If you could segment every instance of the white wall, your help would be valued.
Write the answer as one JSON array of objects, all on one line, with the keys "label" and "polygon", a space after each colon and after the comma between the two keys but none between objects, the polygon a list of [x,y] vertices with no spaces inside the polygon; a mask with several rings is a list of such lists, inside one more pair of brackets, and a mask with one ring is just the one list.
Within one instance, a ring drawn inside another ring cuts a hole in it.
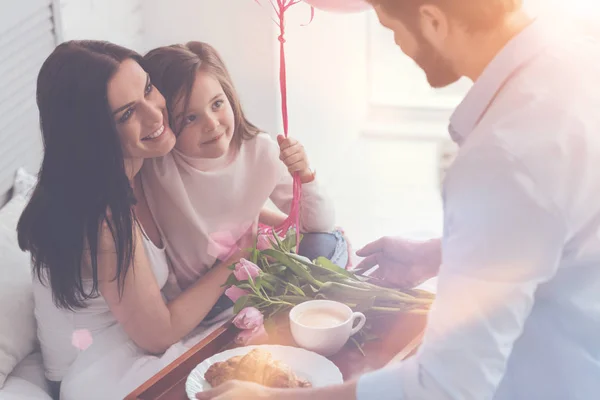
[{"label": "white wall", "polygon": [[277,91],[275,80],[274,26],[268,14],[252,0],[172,0],[168,2],[161,0],[144,0],[143,17],[145,36],[144,51],[160,46],[196,40],[206,42],[214,46],[219,52],[227,65],[243,103],[244,108],[250,120],[263,129],[272,132],[277,129]]},{"label": "white wall", "polygon": [[290,14],[287,45],[288,53],[290,125],[290,134],[300,138],[310,152],[309,154],[320,174],[327,180],[331,190],[335,190],[338,175],[346,173],[343,169],[345,153],[358,138],[365,124],[367,83],[366,14],[334,14],[317,11],[313,22],[307,26],[299,26],[306,21],[310,11],[303,5],[298,5],[296,11]]},{"label": "white wall", "polygon": [[143,0],[59,0],[61,13],[60,18],[62,29],[62,40],[86,39],[107,40],[123,46],[140,51],[143,43],[143,21],[142,8]]}]

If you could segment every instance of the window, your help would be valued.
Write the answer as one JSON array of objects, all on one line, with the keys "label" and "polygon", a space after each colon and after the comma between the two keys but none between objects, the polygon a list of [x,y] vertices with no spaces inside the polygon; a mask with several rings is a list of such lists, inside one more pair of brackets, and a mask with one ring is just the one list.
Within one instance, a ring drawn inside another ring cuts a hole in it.
[{"label": "window", "polygon": [[[368,90],[369,104],[371,108],[386,107],[391,107],[407,109],[451,110],[456,107],[472,85],[471,81],[465,78],[445,88],[434,89],[429,86],[422,71],[410,58],[403,54],[394,42],[392,32],[380,25],[374,12],[370,12],[368,16],[367,33]],[[598,22],[600,18],[600,2],[596,0],[573,0],[567,3],[562,0],[525,0],[525,5],[529,11],[535,14],[546,12],[555,12],[562,16],[569,15],[589,32],[600,37],[600,30]]]}]

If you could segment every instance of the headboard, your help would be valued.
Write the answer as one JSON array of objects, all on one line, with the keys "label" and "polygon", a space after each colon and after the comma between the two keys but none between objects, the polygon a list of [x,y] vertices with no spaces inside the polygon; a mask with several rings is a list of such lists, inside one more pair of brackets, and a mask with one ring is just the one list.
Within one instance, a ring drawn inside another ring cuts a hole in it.
[{"label": "headboard", "polygon": [[3,8],[0,14],[0,208],[4,205],[9,198],[16,170],[23,166],[29,173],[37,174],[42,156],[42,144],[39,126],[39,119],[35,96],[37,75],[42,64],[57,44],[60,32],[58,18],[54,18],[59,0],[29,0],[25,1],[11,1],[9,6]]}]

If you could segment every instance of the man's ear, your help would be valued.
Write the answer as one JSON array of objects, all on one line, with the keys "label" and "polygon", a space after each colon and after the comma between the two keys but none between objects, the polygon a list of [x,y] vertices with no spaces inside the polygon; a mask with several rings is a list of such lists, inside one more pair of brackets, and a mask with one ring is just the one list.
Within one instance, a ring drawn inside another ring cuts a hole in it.
[{"label": "man's ear", "polygon": [[424,4],[419,9],[419,20],[423,36],[436,48],[442,48],[449,34],[449,19],[447,14],[437,6],[430,4]]}]

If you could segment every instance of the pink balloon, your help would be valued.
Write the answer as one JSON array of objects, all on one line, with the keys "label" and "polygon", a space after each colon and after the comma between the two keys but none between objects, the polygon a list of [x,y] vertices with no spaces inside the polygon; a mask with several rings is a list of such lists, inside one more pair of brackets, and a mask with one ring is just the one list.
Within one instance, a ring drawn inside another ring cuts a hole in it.
[{"label": "pink balloon", "polygon": [[317,9],[328,11],[348,13],[363,11],[372,7],[367,1],[363,0],[303,0],[312,6]]}]

